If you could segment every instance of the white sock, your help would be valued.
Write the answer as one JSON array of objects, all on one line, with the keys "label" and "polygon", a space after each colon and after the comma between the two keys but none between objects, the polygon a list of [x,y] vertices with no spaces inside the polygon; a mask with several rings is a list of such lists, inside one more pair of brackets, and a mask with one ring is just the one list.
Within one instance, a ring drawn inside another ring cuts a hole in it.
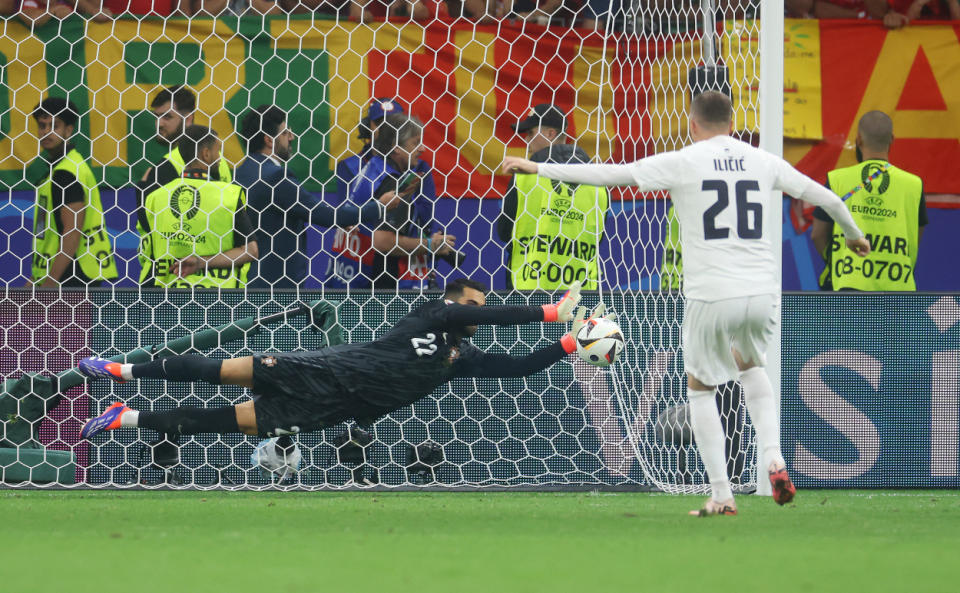
[{"label": "white sock", "polygon": [[697,391],[688,389],[691,422],[697,446],[708,475],[712,491],[712,497],[715,502],[725,502],[733,497],[727,474],[723,428],[713,391]]},{"label": "white sock", "polygon": [[134,428],[138,427],[139,411],[135,410],[129,410],[121,414],[121,427],[128,428]]},{"label": "white sock", "polygon": [[121,366],[121,377],[125,380],[129,381],[134,379],[132,372],[133,364],[123,363]]},{"label": "white sock", "polygon": [[761,455],[761,459],[769,463],[784,464],[780,443],[780,419],[777,412],[776,401],[770,381],[762,367],[754,367],[741,373],[738,379],[742,386],[745,403],[757,435],[758,449]]}]

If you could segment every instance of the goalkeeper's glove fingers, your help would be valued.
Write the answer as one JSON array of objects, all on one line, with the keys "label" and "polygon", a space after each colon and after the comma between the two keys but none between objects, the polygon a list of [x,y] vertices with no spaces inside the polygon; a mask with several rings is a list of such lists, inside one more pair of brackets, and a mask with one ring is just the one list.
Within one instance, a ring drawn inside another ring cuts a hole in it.
[{"label": "goalkeeper's glove fingers", "polygon": [[580,330],[585,324],[587,320],[586,313],[586,308],[582,306],[578,307],[574,316],[570,332],[570,335],[576,337]]},{"label": "goalkeeper's glove fingers", "polygon": [[575,337],[586,323],[588,321],[592,319],[603,319],[614,322],[617,320],[617,314],[611,311],[604,316],[605,306],[601,301],[594,309],[588,318],[586,315],[586,308],[582,306],[578,307],[574,316],[570,334]]},{"label": "goalkeeper's glove fingers", "polygon": [[553,321],[566,322],[573,320],[573,310],[578,304],[581,297],[580,293],[582,284],[581,281],[575,281],[561,299],[557,303],[543,306],[544,314],[544,321]]},{"label": "goalkeeper's glove fingers", "polygon": [[605,310],[605,306],[603,302],[599,302],[589,316],[590,319],[595,319],[600,318],[603,314]]},{"label": "goalkeeper's glove fingers", "polygon": [[594,309],[589,318],[590,319],[602,319],[613,322],[616,322],[617,318],[617,314],[613,311],[609,312],[604,315],[605,309],[605,305],[601,301]]}]

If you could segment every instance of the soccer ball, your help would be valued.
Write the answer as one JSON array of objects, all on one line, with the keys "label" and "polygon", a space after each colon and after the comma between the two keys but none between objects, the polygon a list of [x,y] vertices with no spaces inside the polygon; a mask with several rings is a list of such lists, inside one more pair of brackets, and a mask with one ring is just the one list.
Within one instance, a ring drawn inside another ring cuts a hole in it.
[{"label": "soccer ball", "polygon": [[263,440],[258,443],[251,455],[251,464],[260,469],[264,476],[270,479],[275,477],[281,482],[291,477],[299,471],[302,461],[302,454],[298,445],[291,440],[287,439],[286,443],[277,443],[282,436]]},{"label": "soccer ball", "polygon": [[593,365],[603,367],[609,366],[616,361],[624,347],[624,337],[618,324],[608,319],[598,318],[600,319],[588,319],[576,335],[576,347],[578,355],[585,361]]}]

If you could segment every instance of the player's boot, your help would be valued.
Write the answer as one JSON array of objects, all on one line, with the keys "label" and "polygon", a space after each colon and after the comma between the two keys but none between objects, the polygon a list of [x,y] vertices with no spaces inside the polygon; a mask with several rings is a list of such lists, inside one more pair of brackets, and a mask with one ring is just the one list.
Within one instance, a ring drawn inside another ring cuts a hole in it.
[{"label": "player's boot", "polygon": [[783,467],[772,467],[769,471],[769,478],[772,488],[772,497],[779,505],[783,505],[792,501],[796,493],[796,489],[789,476],[785,466]]},{"label": "player's boot", "polygon": [[106,430],[113,430],[121,427],[121,416],[125,412],[132,409],[119,402],[115,402],[110,406],[100,415],[87,421],[81,429],[81,438],[88,439]]},{"label": "player's boot", "polygon": [[125,381],[121,374],[121,363],[114,362],[100,357],[93,356],[82,359],[78,364],[79,371],[88,378],[108,378],[118,383],[124,383]]},{"label": "player's boot", "polygon": [[733,499],[721,503],[715,502],[711,497],[701,509],[689,511],[689,515],[699,517],[705,517],[715,515],[737,515],[738,513]]}]

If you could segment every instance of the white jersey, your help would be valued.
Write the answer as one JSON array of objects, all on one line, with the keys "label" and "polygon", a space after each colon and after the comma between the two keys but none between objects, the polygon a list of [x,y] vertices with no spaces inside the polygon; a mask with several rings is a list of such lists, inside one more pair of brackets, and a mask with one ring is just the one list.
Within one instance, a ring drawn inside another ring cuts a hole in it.
[{"label": "white jersey", "polygon": [[[683,291],[689,299],[710,301],[780,292],[777,256],[771,241],[771,230],[782,223],[773,201],[782,199],[775,191],[780,191],[824,205],[850,237],[861,235],[839,198],[795,169],[783,159],[726,135],[719,135],[676,151],[654,155],[626,165],[539,165],[541,175],[562,180],[618,185],[623,184],[635,185],[644,191],[669,190],[680,225],[683,263]],[[628,172],[631,181],[623,179]]]}]

